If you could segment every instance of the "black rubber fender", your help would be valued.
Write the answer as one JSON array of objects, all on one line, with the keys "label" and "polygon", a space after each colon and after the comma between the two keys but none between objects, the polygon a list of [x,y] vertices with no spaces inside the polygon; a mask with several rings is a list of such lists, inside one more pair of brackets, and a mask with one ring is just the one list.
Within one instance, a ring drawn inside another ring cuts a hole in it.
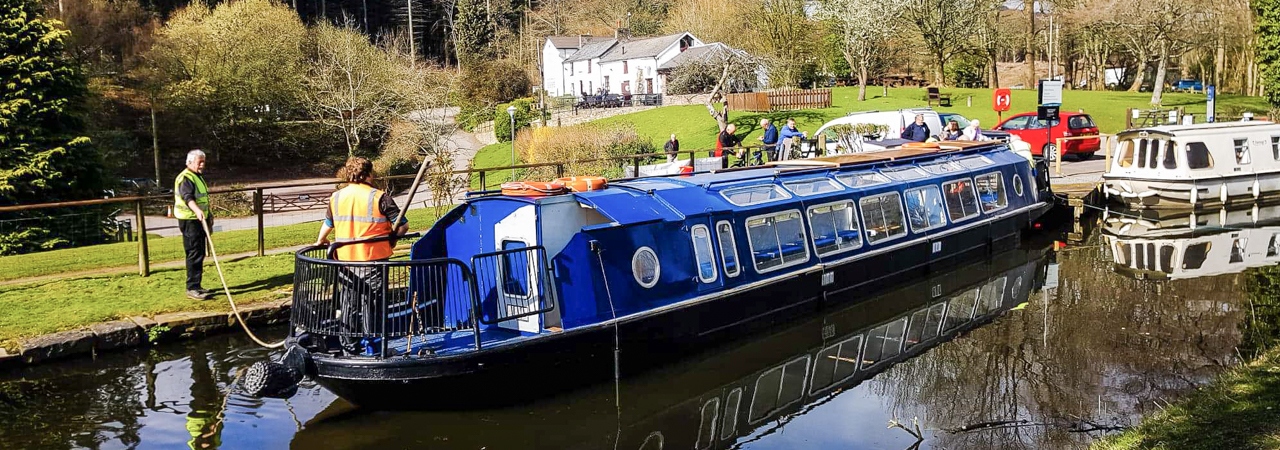
[{"label": "black rubber fender", "polygon": [[296,393],[298,383],[301,379],[301,375],[286,365],[270,361],[258,361],[251,365],[246,371],[240,383],[241,387],[247,395],[257,397],[288,398]]}]

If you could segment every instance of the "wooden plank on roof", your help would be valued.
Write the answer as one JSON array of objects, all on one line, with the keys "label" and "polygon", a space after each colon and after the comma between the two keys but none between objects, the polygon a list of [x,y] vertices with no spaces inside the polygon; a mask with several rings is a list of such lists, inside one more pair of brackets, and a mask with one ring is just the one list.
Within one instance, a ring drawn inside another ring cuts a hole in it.
[{"label": "wooden plank on roof", "polygon": [[786,167],[824,165],[844,166],[869,163],[891,161],[906,158],[912,158],[934,154],[944,154],[976,147],[989,146],[991,142],[956,141],[940,142],[938,148],[907,148],[899,147],[894,149],[861,153],[846,154],[795,160],[788,160],[767,163],[773,166]]}]

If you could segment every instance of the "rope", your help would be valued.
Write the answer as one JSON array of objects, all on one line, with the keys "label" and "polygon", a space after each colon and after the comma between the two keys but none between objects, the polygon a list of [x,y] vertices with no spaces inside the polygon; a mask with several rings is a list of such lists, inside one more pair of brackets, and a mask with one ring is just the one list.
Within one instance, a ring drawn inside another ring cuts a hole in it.
[{"label": "rope", "polygon": [[609,286],[600,248],[595,251],[600,266],[604,286],[606,290],[606,295],[611,311],[613,318],[615,335],[614,358],[614,378],[616,419],[617,429],[615,435],[615,441],[614,448],[617,449],[620,442],[621,432],[621,410],[620,387],[620,356],[619,325]]},{"label": "rope", "polygon": [[243,329],[253,341],[266,348],[282,348],[285,342],[284,340],[276,343],[269,343],[265,342],[259,338],[250,330],[245,321],[240,314],[231,294],[218,258],[207,221],[203,220],[199,220],[206,234],[206,240],[209,244],[210,252],[213,258],[223,290],[235,316]]}]

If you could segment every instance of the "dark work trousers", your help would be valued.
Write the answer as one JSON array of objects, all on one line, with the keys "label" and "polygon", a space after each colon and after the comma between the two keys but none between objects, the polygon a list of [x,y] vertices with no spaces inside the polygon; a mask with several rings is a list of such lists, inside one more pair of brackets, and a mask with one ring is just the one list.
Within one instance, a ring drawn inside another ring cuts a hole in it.
[{"label": "dark work trousers", "polygon": [[198,220],[178,220],[179,227],[183,237],[183,245],[186,257],[186,269],[187,275],[186,290],[200,290],[203,274],[203,265],[206,254],[206,237],[205,232]]}]

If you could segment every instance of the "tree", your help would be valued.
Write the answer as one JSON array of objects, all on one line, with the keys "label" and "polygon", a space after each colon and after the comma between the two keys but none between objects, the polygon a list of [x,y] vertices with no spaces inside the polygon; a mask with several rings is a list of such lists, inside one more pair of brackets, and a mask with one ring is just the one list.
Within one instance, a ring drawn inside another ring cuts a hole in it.
[{"label": "tree", "polygon": [[[761,63],[746,52],[720,44],[705,52],[697,59],[689,61],[672,71],[668,78],[668,88],[669,92],[690,93],[709,93],[704,103],[711,117],[716,121],[719,130],[724,130],[727,126],[727,94],[734,91],[750,90],[757,85]],[[721,109],[716,109],[716,103],[721,104]]]},{"label": "tree", "polygon": [[1256,17],[1256,49],[1262,84],[1274,110],[1280,110],[1280,0],[1254,0],[1253,6]]},{"label": "tree", "polygon": [[306,108],[317,121],[338,129],[343,133],[349,154],[353,156],[363,136],[386,125],[393,117],[398,107],[394,88],[397,84],[399,72],[393,59],[370,42],[351,21],[340,27],[323,22],[314,27],[314,60],[306,81]]},{"label": "tree", "polygon": [[900,29],[899,17],[903,8],[903,3],[892,2],[886,3],[874,0],[825,0],[819,15],[826,20],[839,43],[844,58],[853,72],[857,74],[859,83],[858,101],[865,101],[870,70],[885,53],[890,40]]},{"label": "tree", "polygon": [[908,0],[902,16],[917,29],[934,64],[934,81],[938,84],[945,84],[944,73],[945,65],[967,42],[961,37],[969,35],[972,24],[979,20],[979,13],[988,6],[989,2],[982,0]]},{"label": "tree", "polygon": [[493,45],[495,37],[496,27],[487,2],[480,0],[456,0],[456,10],[453,27],[455,46],[458,61],[460,66],[465,67],[495,56]]},{"label": "tree", "polygon": [[770,86],[781,87],[795,87],[813,79],[816,66],[814,62],[814,55],[817,43],[821,38],[814,33],[818,29],[809,18],[806,9],[806,0],[762,0],[758,6],[746,13],[757,32],[754,44],[749,50],[756,50],[752,53],[768,61]]},{"label": "tree", "polygon": [[[69,33],[61,29],[58,22],[43,18],[35,0],[0,0],[0,56],[0,103],[0,205],[8,205],[92,198],[100,195],[103,184],[99,161],[89,139],[81,134],[82,124],[76,113],[85,95],[85,81],[63,52]],[[0,255],[65,245],[74,241],[55,228],[38,224],[19,227],[17,231],[0,234]],[[34,214],[0,214],[3,219],[39,217]]]}]

